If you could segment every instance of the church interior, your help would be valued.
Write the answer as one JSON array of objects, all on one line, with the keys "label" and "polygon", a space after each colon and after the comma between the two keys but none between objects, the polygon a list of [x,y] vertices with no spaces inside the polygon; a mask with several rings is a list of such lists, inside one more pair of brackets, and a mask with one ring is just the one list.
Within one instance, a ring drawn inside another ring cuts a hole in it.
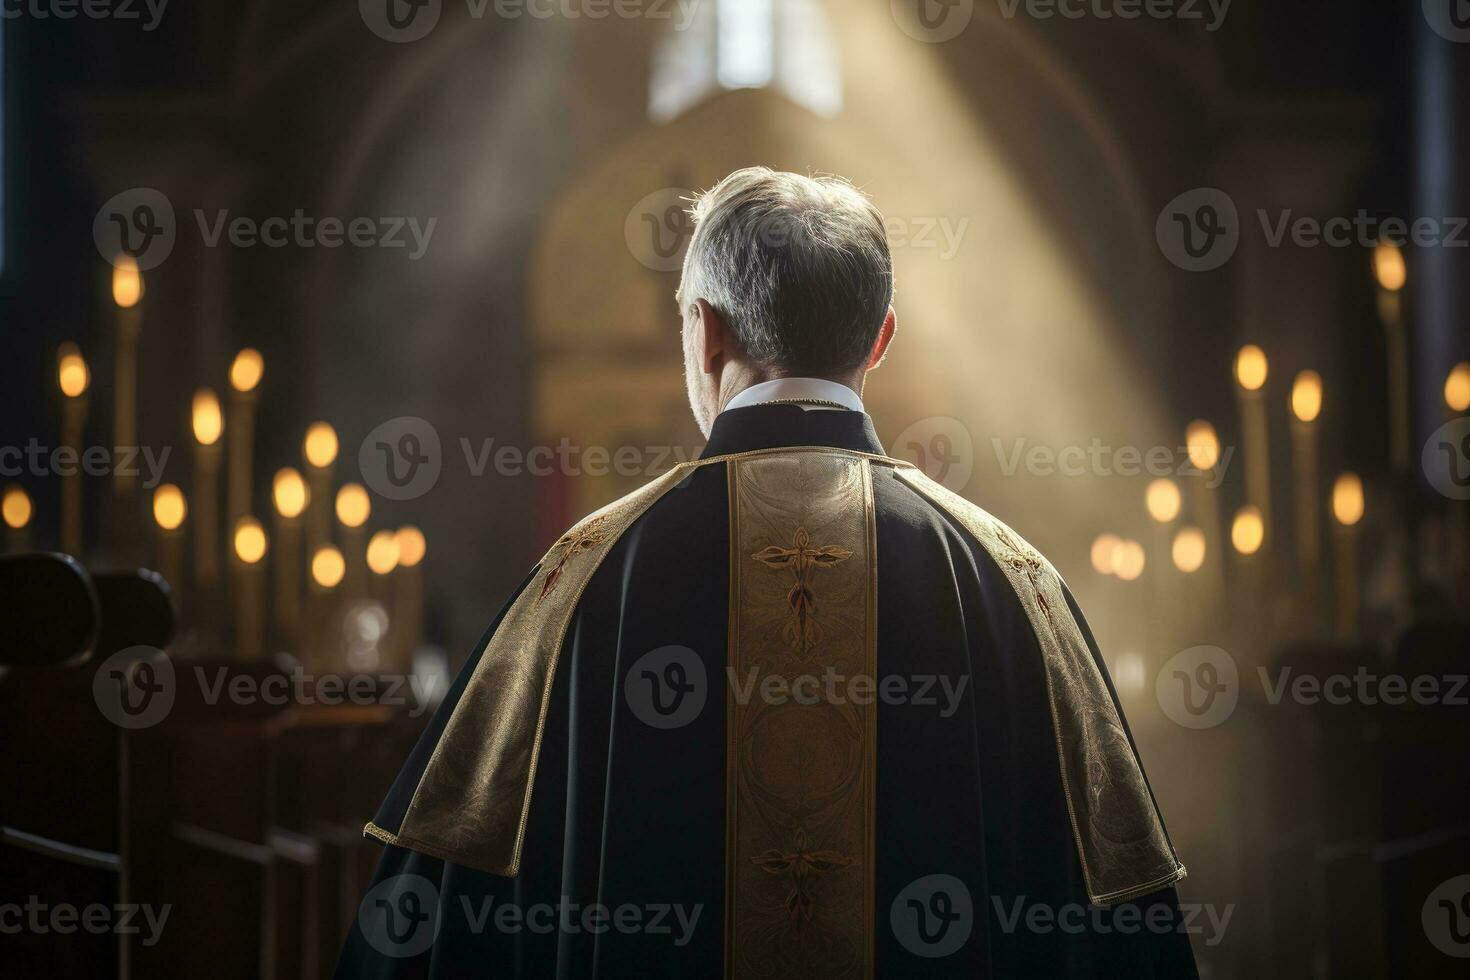
[{"label": "church interior", "polygon": [[1088,616],[1188,878],[1179,884],[1202,977],[1232,978],[1446,977],[1470,955],[1470,284],[1470,25],[1462,3],[1064,0],[366,0],[325,4],[24,0],[0,18],[0,481],[5,526],[0,595],[0,974],[19,977],[328,977],[380,851],[361,831],[485,626],[551,543],[575,520],[700,452],[682,375],[677,288],[692,194],[744,165],[846,176],[884,211],[895,269],[898,336],[863,397],[886,449],[1009,523],[1055,564]]}]

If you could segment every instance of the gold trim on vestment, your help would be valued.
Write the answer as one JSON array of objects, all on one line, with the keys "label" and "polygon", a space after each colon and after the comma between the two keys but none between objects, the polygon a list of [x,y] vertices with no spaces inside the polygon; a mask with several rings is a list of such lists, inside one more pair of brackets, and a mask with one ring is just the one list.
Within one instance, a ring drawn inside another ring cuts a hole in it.
[{"label": "gold trim on vestment", "polygon": [[827,678],[837,678],[843,694],[864,678],[876,690],[876,539],[869,460],[838,451],[763,456],[729,461],[730,606],[727,660],[726,977],[808,980],[873,976],[876,698],[832,697]]}]

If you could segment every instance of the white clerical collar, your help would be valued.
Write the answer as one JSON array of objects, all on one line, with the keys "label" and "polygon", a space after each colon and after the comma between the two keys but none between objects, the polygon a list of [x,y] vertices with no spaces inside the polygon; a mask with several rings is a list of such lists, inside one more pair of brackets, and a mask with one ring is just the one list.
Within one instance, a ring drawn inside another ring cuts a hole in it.
[{"label": "white clerical collar", "polygon": [[[844,409],[861,412],[865,410],[860,395],[845,385],[824,379],[800,377],[787,377],[755,384],[735,394],[725,406],[726,410],[774,402],[797,403],[803,410],[835,410]],[[819,404],[826,401],[834,404]]]}]

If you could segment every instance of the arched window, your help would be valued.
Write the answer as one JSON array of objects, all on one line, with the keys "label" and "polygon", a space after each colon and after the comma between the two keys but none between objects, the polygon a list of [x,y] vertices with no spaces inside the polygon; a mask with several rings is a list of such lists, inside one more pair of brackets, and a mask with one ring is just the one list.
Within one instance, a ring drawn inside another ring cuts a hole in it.
[{"label": "arched window", "polygon": [[842,94],[839,62],[834,35],[820,0],[718,0],[695,5],[689,19],[673,21],[654,49],[648,108],[649,118],[658,123],[669,122],[722,89],[771,87],[818,115],[831,116],[841,110]]}]

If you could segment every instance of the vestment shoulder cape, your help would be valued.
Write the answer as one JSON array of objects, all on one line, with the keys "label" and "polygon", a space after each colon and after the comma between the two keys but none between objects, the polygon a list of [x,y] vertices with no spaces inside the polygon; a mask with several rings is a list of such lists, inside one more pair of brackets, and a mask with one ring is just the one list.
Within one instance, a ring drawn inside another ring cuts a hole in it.
[{"label": "vestment shoulder cape", "polygon": [[702,459],[683,464],[578,523],[554,544],[490,628],[451,689],[366,832],[389,846],[342,955],[342,976],[729,977],[1195,976],[1172,885],[1185,874],[1163,824],[1102,661],[1075,601],[1055,569],[1013,530],[909,464],[884,456],[865,415],[764,405],[722,413]]}]

